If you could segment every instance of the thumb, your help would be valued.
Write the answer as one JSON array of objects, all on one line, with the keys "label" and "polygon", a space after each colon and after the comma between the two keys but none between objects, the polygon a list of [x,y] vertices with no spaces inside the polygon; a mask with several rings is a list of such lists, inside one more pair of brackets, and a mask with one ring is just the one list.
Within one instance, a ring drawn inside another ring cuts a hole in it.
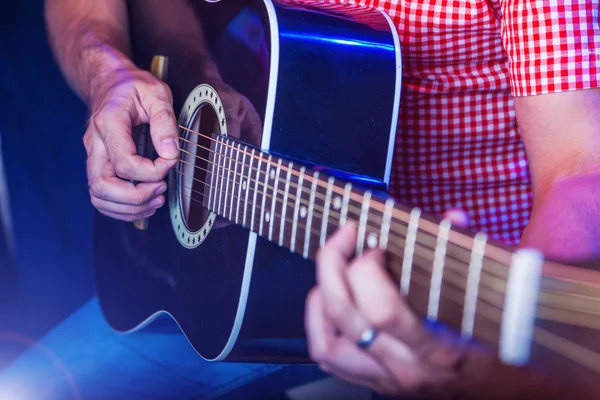
[{"label": "thumb", "polygon": [[179,148],[178,143],[179,139],[178,132],[178,127],[173,108],[171,103],[157,97],[148,100],[149,104],[145,107],[148,111],[150,130],[150,134],[156,151],[161,158],[169,160],[173,160],[179,158]]}]

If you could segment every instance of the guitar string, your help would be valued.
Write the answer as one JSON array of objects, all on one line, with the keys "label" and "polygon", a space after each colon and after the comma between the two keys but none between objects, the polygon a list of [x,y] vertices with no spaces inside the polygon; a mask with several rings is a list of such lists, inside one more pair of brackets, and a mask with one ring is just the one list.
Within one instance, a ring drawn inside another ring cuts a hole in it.
[{"label": "guitar string", "polygon": [[[533,339],[534,342],[555,352],[565,357],[573,360],[600,372],[600,355],[595,352],[569,340],[561,337],[541,328],[537,327],[535,329],[536,334]],[[501,326],[501,321],[492,315],[482,313],[480,306],[475,310],[475,314],[483,317],[495,323],[496,325]],[[424,267],[418,263],[413,263],[418,267],[427,271],[432,271]],[[441,297],[448,297],[442,290]],[[475,326],[476,335],[479,329]],[[192,198],[193,201],[200,202],[197,200]],[[419,285],[426,287],[429,285]],[[464,308],[464,301],[462,304]]]},{"label": "guitar string", "polygon": [[[403,253],[404,249],[396,240],[390,240],[388,243],[387,250],[392,251],[398,250]],[[454,264],[453,261],[463,265],[467,264],[464,261],[457,258],[452,255],[447,253],[446,256],[446,262],[449,264]],[[415,243],[415,245],[419,251],[429,252],[429,253],[433,254],[434,249],[422,243]],[[503,279],[506,277],[496,275],[491,271],[484,270],[481,272],[491,275],[489,281]],[[184,187],[207,199],[207,205],[210,200],[209,196],[190,187],[184,185]],[[204,184],[208,188],[212,188],[219,192],[224,192],[224,190],[217,188],[194,177],[192,179]],[[299,228],[306,231],[306,225],[302,220],[296,223],[297,229]],[[358,223],[361,215],[353,214],[349,214],[348,217]],[[406,235],[399,234],[394,237],[394,239],[398,239],[406,243]],[[231,211],[229,204],[226,204],[222,214],[227,216],[228,210]],[[497,286],[484,279],[482,283],[490,287]],[[255,220],[248,223],[246,221],[242,221],[244,226],[256,223],[256,217]],[[284,237],[289,240],[291,246],[291,238],[289,233],[284,233]],[[260,210],[260,206],[253,203],[249,207]],[[283,222],[294,224],[293,223],[293,219],[286,218]],[[311,229],[312,234],[320,235],[320,231],[318,230]],[[239,197],[235,194],[231,195],[232,200],[239,199]],[[274,218],[281,218],[281,214],[275,212]],[[186,176],[186,174],[180,171],[176,171],[182,176]],[[263,191],[257,191],[257,193],[262,195]],[[469,272],[467,271],[463,273],[464,277]],[[282,228],[278,225],[278,232]],[[205,208],[206,207],[205,203],[201,202]],[[320,217],[318,214],[314,217]],[[237,223],[239,221],[233,221]],[[281,226],[281,220],[279,224]]]},{"label": "guitar string", "polygon": [[[241,199],[233,192],[228,194],[224,188],[218,188],[193,176],[192,179],[199,182],[208,188],[212,188],[216,190],[215,197],[217,193],[226,193],[224,194],[230,198],[225,197],[225,201],[223,214],[227,215],[227,210],[231,211],[230,205],[232,201]],[[396,240],[399,240],[406,242],[406,236],[401,232],[395,232],[392,238],[393,240],[388,242],[392,244],[392,248],[397,247]],[[466,261],[458,258],[451,254],[447,254],[446,258],[461,263],[466,264]],[[359,221],[361,215],[350,213],[347,215],[350,217],[354,216],[353,220]],[[424,244],[419,245],[424,250],[434,251],[435,249]],[[499,278],[505,278],[505,276],[494,273],[494,271],[485,271]],[[253,203],[251,203],[250,207],[256,209],[261,210],[261,206]],[[205,169],[183,161],[183,162],[193,166],[201,170],[208,171]],[[323,213],[317,213],[314,217],[322,219]],[[305,229],[305,226],[302,220],[298,223],[301,228]],[[282,202],[277,199],[274,201],[283,207],[284,206]],[[256,190],[257,194],[264,195],[264,191]],[[286,218],[284,222],[293,223],[293,220]],[[202,196],[208,196],[195,190],[193,191]],[[177,172],[183,176],[187,176],[186,174],[178,170]],[[318,234],[321,232],[314,230],[310,233]],[[266,197],[273,199],[267,192]],[[314,207],[319,211],[324,210],[318,207]],[[379,231],[378,226],[375,227],[374,231]],[[276,213],[275,217],[281,217],[281,215]],[[235,182],[229,179],[228,182]],[[221,186],[223,186],[223,182],[221,182]],[[227,178],[222,179],[227,181]],[[333,225],[328,224],[328,227]],[[190,189],[192,188],[186,187],[186,188]],[[250,221],[254,223],[256,221]],[[372,227],[374,226],[370,225],[368,226]],[[383,216],[380,217],[382,220]]]},{"label": "guitar string", "polygon": [[[380,224],[377,226],[377,220],[367,220],[366,227],[372,228],[373,234],[381,230],[381,224],[386,216],[373,214],[375,218],[379,219]],[[389,232],[390,232],[394,239],[401,239],[405,240],[407,229],[400,231],[395,230],[391,224]],[[282,198],[286,195],[284,190],[275,189],[281,196],[281,198],[275,195],[275,200],[276,204],[281,205],[282,208],[290,205],[284,204]],[[225,200],[227,203],[227,196],[234,200],[239,198],[235,193],[233,185],[231,194],[221,188],[219,191],[225,193]],[[180,159],[178,160],[206,173],[213,173],[205,168],[196,165],[184,160]],[[470,251],[466,249],[459,248],[468,254],[464,257],[459,257],[461,258],[454,257],[457,261],[468,262],[464,260],[470,258]],[[334,209],[330,209],[329,213],[333,218],[340,219],[341,217],[341,213]],[[235,185],[241,184],[234,179],[222,176],[221,186],[225,180]],[[322,207],[317,203],[315,203],[313,208],[318,211],[323,215],[326,207]],[[290,198],[290,203],[296,200],[297,196],[293,193],[288,193],[288,197]],[[249,178],[248,179],[256,183],[263,188],[267,187],[259,181]],[[193,179],[208,187],[217,188],[195,178]],[[507,274],[496,273],[496,271],[491,271],[495,275],[504,278]],[[267,191],[266,197],[273,201],[273,196]],[[239,173],[230,169],[228,170],[241,177],[244,176],[240,173]],[[357,207],[352,207],[353,211],[358,211],[363,212]],[[303,206],[309,206],[303,203],[302,197],[300,197],[300,201]],[[436,240],[434,236],[428,236],[429,239]],[[253,204],[253,207],[258,207],[260,211],[260,206]],[[194,155],[184,150],[181,150],[193,156]],[[203,158],[201,159],[210,163],[210,161]],[[260,190],[256,193],[263,194]],[[403,228],[408,228],[401,225],[399,226]],[[360,214],[356,213],[354,215],[360,216]],[[350,207],[348,207],[348,212],[350,212]],[[433,248],[429,247],[431,250],[435,250]],[[425,233],[423,234],[427,235],[429,234]]]},{"label": "guitar string", "polygon": [[[505,276],[496,274],[497,275],[503,278]],[[234,171],[234,177],[237,172],[238,171]],[[404,236],[400,234],[400,237],[403,238]],[[564,279],[555,278],[555,279],[564,280]],[[271,197],[270,194],[268,197],[272,198]],[[290,195],[294,197],[296,196],[292,195]],[[235,185],[235,181],[233,181],[234,183]],[[261,184],[261,186],[265,186],[263,185]],[[226,192],[226,196],[228,195]],[[234,198],[236,197],[234,194]],[[230,180],[229,180],[230,182],[232,181]],[[277,200],[278,202],[280,201],[278,200]],[[383,216],[380,217],[383,218]],[[461,261],[464,262],[464,260]],[[209,160],[204,160],[207,161]],[[263,171],[258,171],[261,172]],[[237,174],[240,175],[242,174]],[[223,176],[222,178],[224,178]],[[225,179],[227,179],[226,177]],[[281,192],[280,190],[279,192]],[[266,176],[266,173],[265,174]],[[435,240],[435,237],[434,238]],[[458,259],[457,260],[458,262]]]},{"label": "guitar string", "polygon": [[[512,258],[512,253],[502,248],[495,246],[490,246],[489,250],[491,257],[502,263],[509,264],[505,260]],[[229,144],[224,141],[220,142],[216,139],[183,126],[179,125],[180,128],[204,138],[226,146],[236,150],[235,146]],[[410,212],[394,208],[392,211],[394,217],[406,223],[410,220]],[[262,160],[266,164],[272,167],[277,167],[277,163],[265,159],[260,156],[261,149],[259,155],[253,154],[245,149],[241,150],[241,145],[239,151],[251,157]],[[437,224],[426,219],[422,218],[421,221],[423,226],[429,229],[429,233],[436,232]],[[460,232],[454,231],[455,240],[467,241],[472,241],[473,238]],[[385,213],[385,204],[374,198],[372,202],[378,210]],[[339,195],[343,195],[343,189],[334,186],[332,189]],[[361,202],[360,195],[351,192],[350,196],[354,197],[355,201]],[[327,185],[322,184],[317,178],[315,184],[320,187],[326,189]],[[298,172],[292,169],[289,173],[299,176]],[[288,169],[285,165],[281,165],[280,168],[287,172]],[[462,244],[463,249],[471,246]],[[306,176],[305,178],[313,180],[312,176]],[[248,146],[244,145],[245,148]]]},{"label": "guitar string", "polygon": [[[596,352],[586,348],[568,339],[556,335],[542,328],[534,327],[536,335],[533,337],[532,341],[557,353],[567,358],[571,359],[599,372],[600,372],[600,355]],[[481,309],[481,303],[475,310],[475,314],[492,322],[499,327],[502,325],[502,319],[495,316],[494,313],[484,313]],[[411,274],[411,283],[415,283],[427,289],[431,286],[415,280],[413,274]],[[478,293],[478,299],[483,301],[493,306],[501,306],[485,298]],[[427,272],[431,272],[433,270],[415,262],[414,265]],[[482,328],[475,325],[474,330],[476,335],[480,334],[486,336],[485,334],[479,332]],[[441,290],[440,296],[446,298],[453,300],[448,294]],[[464,310],[464,300],[461,295],[461,301],[456,301]],[[409,292],[409,302],[410,300],[410,295],[414,292]],[[598,330],[595,326],[590,328]],[[193,201],[200,202],[197,200],[192,198]],[[552,321],[552,318],[545,319]],[[559,320],[556,322],[564,322]],[[454,320],[455,324],[458,321]]]},{"label": "guitar string", "polygon": [[[274,186],[268,186],[260,180],[257,180],[251,177],[247,177],[238,172],[228,167],[221,166],[220,162],[215,162],[199,156],[182,149],[181,151],[206,162],[210,165],[216,166],[216,168],[232,173],[238,176],[246,178],[250,181],[256,183],[262,187],[274,188],[273,191],[283,195],[285,195],[285,191],[279,189],[279,186],[286,182],[279,179],[275,189]],[[467,253],[462,255],[466,258],[470,257],[471,250],[449,240],[450,244]],[[208,151],[218,155],[223,158],[227,158],[232,161],[237,162],[234,158],[228,156],[206,148],[191,142],[189,142]],[[423,234],[427,235],[435,240],[438,236],[424,230],[419,225],[419,231]],[[504,277],[507,266],[501,264],[501,269],[496,275]],[[404,234],[395,229],[396,225],[391,223],[390,228],[390,232],[399,235]],[[371,221],[367,220],[367,226],[373,228],[375,230],[379,230],[379,225],[373,225]],[[266,171],[251,168],[252,170],[257,171],[257,175],[261,174],[266,177],[267,175]],[[233,182],[234,186],[236,184],[235,180],[232,180],[223,176],[215,178],[217,179],[226,180],[229,182]],[[330,209],[329,213],[335,216],[340,216],[340,213],[334,209]],[[348,209],[352,208],[353,210],[362,212],[359,207],[349,204]],[[399,222],[405,222],[400,220],[397,224],[406,231],[408,227]],[[288,193],[288,197],[292,199],[296,199],[296,195],[292,193]],[[310,193],[306,187],[302,187],[301,190],[304,193]],[[201,167],[195,166],[197,168],[212,174],[213,173]],[[378,216],[381,222],[386,217],[383,214]],[[290,186],[298,188],[298,185],[290,181]],[[487,256],[487,254],[484,256],[493,262],[499,262]],[[283,202],[276,196],[275,201],[278,203]],[[316,193],[315,196],[324,199],[322,195]],[[190,165],[193,164],[180,159],[180,161]],[[427,221],[424,219],[419,219],[420,222]],[[273,198],[270,194],[266,196],[272,199]],[[320,211],[324,210],[324,207],[319,209]],[[230,194],[224,193],[227,197]],[[315,202],[315,207],[320,207],[316,204]],[[453,230],[451,234],[457,232]],[[303,201],[302,196],[300,201]]]},{"label": "guitar string", "polygon": [[[451,250],[459,250],[463,251],[467,253],[466,257],[460,257],[455,256],[454,259],[461,262],[466,263],[465,258],[470,258],[470,250],[462,248],[453,242],[449,244],[458,248],[448,249]],[[502,264],[500,270],[495,269],[488,272],[492,274],[504,279],[507,275],[507,267]],[[399,228],[405,228],[402,233],[392,228],[390,230],[396,238],[405,239],[404,232],[406,232],[406,227],[400,224]],[[435,241],[437,237],[433,235],[429,235],[421,230],[418,231],[424,236],[428,239]],[[243,176],[242,174],[237,172],[237,168],[233,170],[229,168],[225,168],[234,174],[234,179],[236,175],[238,176]],[[373,233],[377,233],[380,229],[379,226],[374,226],[368,223],[367,222],[367,226],[374,228]],[[250,177],[250,181],[256,182],[262,187],[267,187],[259,180],[258,182],[254,179]],[[280,197],[285,197],[285,191],[281,190],[277,187],[276,190],[279,194],[284,194]],[[233,182],[234,186],[236,184],[235,179],[233,180],[224,177],[220,177],[224,180],[226,180],[229,182]],[[330,213],[334,216],[339,216],[339,213],[333,208]],[[320,211],[325,210],[319,206],[316,202],[314,208]],[[384,215],[378,215],[374,213],[373,215],[383,221]],[[287,194],[291,199],[295,199],[296,195],[292,193]],[[260,173],[266,177],[266,172],[258,169],[258,173]],[[230,195],[225,193],[226,196],[233,196],[233,198],[238,198],[234,193]],[[228,158],[233,161],[237,161],[231,157],[224,155],[222,156]],[[194,165],[194,167],[208,172],[207,170],[200,167]],[[569,279],[561,278],[554,278],[562,281],[566,281]],[[276,202],[279,203],[282,201],[276,196]],[[280,186],[284,183],[281,180],[277,186],[279,186]],[[272,195],[268,194],[267,195],[268,198],[272,199]],[[596,284],[592,284],[593,286],[598,287],[600,286]],[[290,183],[297,187],[296,183]],[[202,159],[208,162],[211,160]],[[428,249],[433,249],[430,245]],[[188,163],[183,160],[181,162]],[[357,207],[353,207],[356,211]],[[452,251],[452,253],[456,253],[456,251]],[[464,256],[464,252],[460,254]],[[489,257],[485,256],[489,261]],[[259,191],[259,193],[263,193]],[[489,266],[489,262],[487,265]],[[544,278],[548,279],[547,277]],[[194,155],[190,153],[189,154]]]},{"label": "guitar string", "polygon": [[[502,284],[506,282],[502,279],[485,275],[480,278],[480,283],[486,287],[478,290],[486,289],[486,293],[491,292],[491,295],[486,295],[484,299],[495,306],[502,307],[498,302],[490,298],[490,296],[498,295],[502,296],[505,295],[505,290],[500,290],[496,288],[498,281]],[[556,301],[550,301],[546,302],[543,298],[538,304],[558,310],[563,310],[568,309],[591,315],[598,316],[598,315],[588,310],[588,308],[574,307],[569,307],[562,305],[555,305]],[[431,250],[428,248],[417,243],[415,245],[417,251],[415,254],[418,258],[423,259],[429,264],[433,262],[431,251],[420,252],[423,250]],[[465,279],[467,276],[463,268],[455,266],[450,263],[446,262],[445,271],[452,271],[452,273],[459,276],[459,279]],[[401,253],[405,250],[403,247],[394,242],[389,242],[393,245],[387,249],[390,254],[402,259]],[[466,287],[455,279],[451,279],[446,276],[442,276],[445,281],[461,289],[466,289]],[[190,196],[186,196],[199,203],[204,207],[207,207],[204,203]],[[206,198],[208,196],[193,189],[186,186],[189,189]],[[421,267],[425,271],[432,272],[432,269]],[[306,230],[306,226],[299,224],[300,228]],[[483,269],[482,273],[493,275]],[[551,320],[559,322],[563,321],[555,318]],[[286,233],[284,238],[290,239],[289,235]],[[311,230],[315,234],[319,234],[319,231]],[[227,214],[227,208],[225,208],[223,214]],[[287,223],[293,220],[286,219]],[[261,235],[266,236],[261,232],[257,232]],[[542,293],[547,291],[541,288]],[[447,257],[445,261],[450,261]],[[591,327],[588,323],[586,326]],[[275,214],[280,217],[276,212]],[[592,300],[593,298],[587,299]]]}]

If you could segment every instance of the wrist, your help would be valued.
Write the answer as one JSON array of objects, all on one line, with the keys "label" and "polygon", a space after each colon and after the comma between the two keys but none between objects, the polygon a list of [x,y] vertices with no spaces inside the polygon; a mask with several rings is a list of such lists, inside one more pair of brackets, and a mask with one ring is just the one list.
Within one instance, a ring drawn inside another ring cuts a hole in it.
[{"label": "wrist", "polygon": [[131,71],[137,70],[136,66],[127,56],[117,49],[104,44],[86,49],[81,57],[85,57],[85,62],[83,63],[86,67],[85,71],[86,73],[83,94],[84,101],[90,108],[94,108],[95,104],[102,99],[107,90],[107,87],[111,87],[118,81],[123,79]]}]

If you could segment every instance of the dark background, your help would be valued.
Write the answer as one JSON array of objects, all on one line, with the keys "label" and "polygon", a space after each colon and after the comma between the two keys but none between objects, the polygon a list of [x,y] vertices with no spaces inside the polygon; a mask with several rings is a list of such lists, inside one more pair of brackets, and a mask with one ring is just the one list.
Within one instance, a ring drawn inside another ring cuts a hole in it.
[{"label": "dark background", "polygon": [[85,167],[86,156],[82,141],[87,116],[85,106],[67,86],[58,69],[48,46],[43,17],[44,0],[30,0],[8,1],[0,1],[0,132],[16,242],[16,256],[12,267],[5,259],[0,258],[0,335],[0,369],[25,349],[26,343],[38,338],[93,296],[91,256],[93,209],[89,200]]}]

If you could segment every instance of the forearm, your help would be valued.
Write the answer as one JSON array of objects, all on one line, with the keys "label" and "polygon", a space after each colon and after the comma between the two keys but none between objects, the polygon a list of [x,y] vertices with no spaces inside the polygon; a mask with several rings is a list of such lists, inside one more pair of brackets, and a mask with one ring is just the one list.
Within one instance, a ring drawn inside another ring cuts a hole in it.
[{"label": "forearm", "polygon": [[517,116],[530,163],[533,180],[534,203],[530,222],[522,237],[521,246],[535,247],[544,253],[547,258],[568,262],[583,261],[600,257],[600,90],[581,90],[577,91],[520,98],[516,99]]},{"label": "forearm", "polygon": [[533,210],[529,224],[525,231],[521,241],[521,246],[533,247],[543,252],[546,258],[561,262],[572,263],[585,263],[591,260],[600,258],[600,170],[588,172],[563,179],[552,184],[546,191],[542,192],[535,198]]},{"label": "forearm", "polygon": [[47,0],[45,10],[47,27],[50,44],[60,69],[71,87],[85,102],[89,104],[95,93],[111,74],[121,69],[132,67],[127,10],[125,0]]}]

